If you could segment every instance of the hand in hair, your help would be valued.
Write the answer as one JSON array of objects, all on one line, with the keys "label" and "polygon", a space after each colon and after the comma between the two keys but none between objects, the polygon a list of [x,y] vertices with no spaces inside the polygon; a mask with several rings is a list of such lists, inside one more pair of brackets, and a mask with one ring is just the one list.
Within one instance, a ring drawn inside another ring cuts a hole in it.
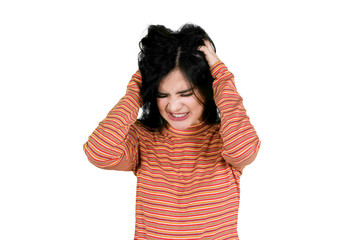
[{"label": "hand in hair", "polygon": [[197,49],[201,51],[205,54],[205,56],[207,61],[210,67],[211,67],[216,63],[220,61],[220,60],[216,54],[209,40],[204,40],[205,46],[201,46]]}]

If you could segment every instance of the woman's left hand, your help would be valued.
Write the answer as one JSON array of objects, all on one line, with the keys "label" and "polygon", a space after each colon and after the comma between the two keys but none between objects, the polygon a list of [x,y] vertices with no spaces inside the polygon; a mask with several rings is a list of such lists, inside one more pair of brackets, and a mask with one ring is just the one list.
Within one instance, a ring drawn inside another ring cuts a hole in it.
[{"label": "woman's left hand", "polygon": [[216,54],[209,40],[204,40],[205,46],[201,46],[197,49],[201,51],[205,54],[205,56],[207,61],[210,67],[211,67],[216,63],[220,61],[220,60]]}]

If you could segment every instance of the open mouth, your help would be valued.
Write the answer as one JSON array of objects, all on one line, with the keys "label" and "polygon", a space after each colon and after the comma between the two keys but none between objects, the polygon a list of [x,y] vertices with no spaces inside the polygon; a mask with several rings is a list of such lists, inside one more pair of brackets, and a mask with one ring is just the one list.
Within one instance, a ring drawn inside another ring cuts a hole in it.
[{"label": "open mouth", "polygon": [[181,121],[186,119],[189,115],[189,113],[168,113],[169,118],[172,120],[177,121]]}]

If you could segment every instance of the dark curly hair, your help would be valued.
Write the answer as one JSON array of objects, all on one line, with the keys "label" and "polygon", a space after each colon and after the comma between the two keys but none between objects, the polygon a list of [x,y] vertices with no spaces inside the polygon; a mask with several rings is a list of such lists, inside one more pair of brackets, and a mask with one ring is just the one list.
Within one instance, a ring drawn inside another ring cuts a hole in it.
[{"label": "dark curly hair", "polygon": [[138,59],[138,63],[142,78],[141,94],[143,99],[142,114],[140,121],[152,131],[159,131],[165,126],[166,122],[160,114],[157,104],[158,89],[161,80],[177,67],[182,72],[192,88],[198,90],[201,95],[204,110],[202,120],[208,124],[212,124],[220,122],[219,114],[213,98],[213,93],[212,84],[214,80],[210,72],[210,68],[203,52],[199,51],[198,47],[204,45],[204,40],[209,40],[215,50],[215,45],[207,34],[201,27],[191,24],[185,24],[177,31],[173,31],[161,25],[150,25],[146,36],[140,41],[139,45],[141,50]]}]

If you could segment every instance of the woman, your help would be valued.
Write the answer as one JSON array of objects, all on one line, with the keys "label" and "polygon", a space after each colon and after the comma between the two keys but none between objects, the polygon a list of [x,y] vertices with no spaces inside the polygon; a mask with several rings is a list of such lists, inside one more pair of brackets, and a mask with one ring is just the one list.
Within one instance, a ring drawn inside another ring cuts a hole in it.
[{"label": "woman", "polygon": [[[214,44],[204,30],[197,26],[187,24],[175,32],[162,26],[150,26],[147,35],[140,41],[139,70],[132,77],[125,94],[95,130],[84,145],[84,150],[90,162],[99,168],[127,171],[133,171],[137,177],[136,218],[135,239],[238,239],[237,228],[237,218],[239,202],[239,179],[244,167],[254,160],[260,146],[260,142],[243,106],[241,97],[236,90],[233,76],[216,55]],[[143,110],[141,118],[137,119],[139,108]]]}]

